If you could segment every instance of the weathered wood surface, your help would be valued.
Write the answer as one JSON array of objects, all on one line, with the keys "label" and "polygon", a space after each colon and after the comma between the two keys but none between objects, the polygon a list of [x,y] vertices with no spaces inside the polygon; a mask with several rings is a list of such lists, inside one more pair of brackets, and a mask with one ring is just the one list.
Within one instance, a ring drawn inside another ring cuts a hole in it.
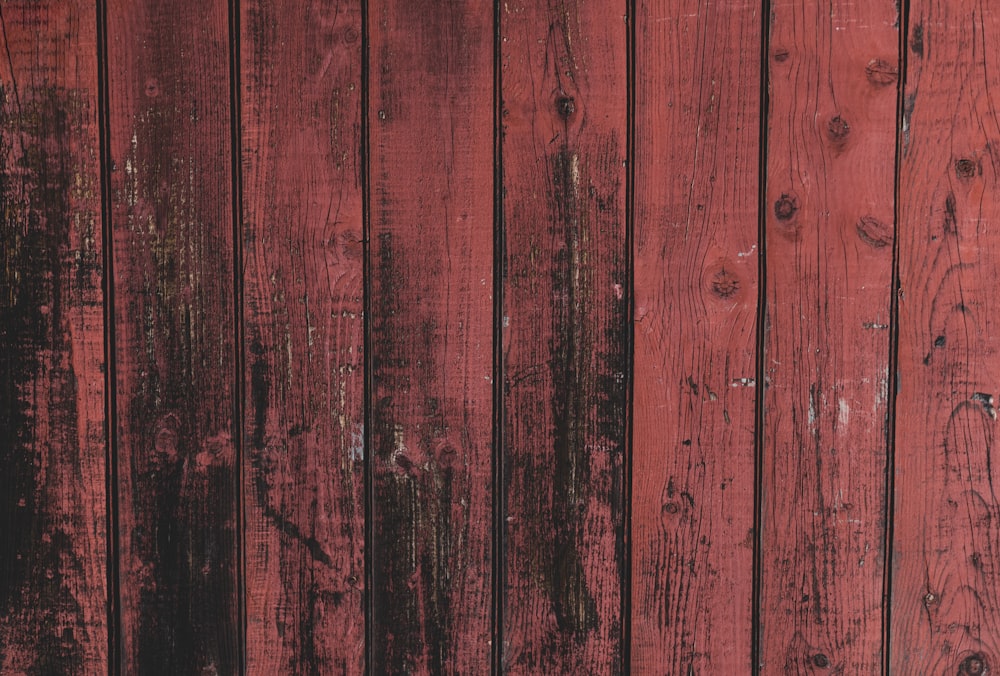
[{"label": "weathered wood surface", "polygon": [[634,412],[632,522],[632,668],[636,674],[747,673],[751,663],[754,533],[754,445],[756,386],[758,238],[761,8],[728,2],[709,5],[693,0],[643,3],[636,18]]},{"label": "weathered wood surface", "polygon": [[371,468],[370,539],[372,624],[369,628],[372,673],[486,673],[491,659],[492,480],[491,463],[493,328],[493,13],[478,2],[416,2],[412,0],[380,0],[368,4],[370,213],[369,239],[371,419],[369,451]]},{"label": "weathered wood surface", "polygon": [[1000,593],[996,579],[998,507],[991,459],[999,372],[991,291],[999,269],[993,153],[1000,131],[991,97],[1000,43],[1000,10],[981,0],[701,2],[335,0],[207,2],[0,0],[0,542],[0,673],[39,673],[988,673],[1000,663]]},{"label": "weathered wood surface", "polygon": [[107,668],[108,652],[104,338],[102,219],[98,119],[98,81],[95,16],[92,4],[73,2],[5,2],[0,5],[0,211],[0,496],[0,672],[7,674],[92,674]]},{"label": "weathered wood surface", "polygon": [[1000,557],[1000,506],[994,487],[996,469],[991,457],[996,438],[996,399],[1000,374],[996,281],[1000,268],[1000,203],[996,197],[997,179],[996,149],[1000,146],[1000,129],[992,94],[999,85],[1000,14],[997,7],[983,2],[914,0],[909,7],[904,104],[900,144],[899,328],[895,503],[890,656],[892,673],[939,673],[984,674],[1000,669],[1000,591],[997,574]]},{"label": "weathered wood surface", "polygon": [[502,333],[504,374],[503,460],[505,495],[503,667],[509,673],[621,673],[623,652],[622,587],[625,566],[623,464],[625,440],[629,289],[625,229],[627,133],[627,42],[626,3],[577,1],[549,4],[504,2],[500,15],[501,102],[504,269]]},{"label": "weathered wood surface", "polygon": [[764,673],[879,673],[882,667],[889,361],[894,213],[894,170],[898,56],[898,16],[895,2],[848,3],[818,1],[772,3],[768,61],[770,98],[767,127],[765,271],[763,448],[761,548],[760,667]]},{"label": "weathered wood surface", "polygon": [[128,673],[237,673],[241,659],[238,496],[236,366],[228,9],[224,2],[140,2],[109,0],[107,51],[116,342],[119,526],[123,672]]},{"label": "weathered wood surface", "polygon": [[315,1],[303,3],[259,0],[242,4],[241,47],[245,318],[247,459],[245,463],[247,600],[247,671],[262,674],[361,673],[364,663],[365,627],[363,600],[364,563],[362,202],[360,165],[361,67],[361,4]]}]

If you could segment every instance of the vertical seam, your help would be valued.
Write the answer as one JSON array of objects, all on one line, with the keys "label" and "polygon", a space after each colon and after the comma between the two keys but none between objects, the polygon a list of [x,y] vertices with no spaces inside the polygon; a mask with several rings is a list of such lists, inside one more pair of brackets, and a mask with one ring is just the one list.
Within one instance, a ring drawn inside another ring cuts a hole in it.
[{"label": "vertical seam", "polygon": [[371,228],[370,167],[370,130],[369,119],[370,73],[369,55],[370,43],[369,8],[368,0],[361,0],[361,72],[360,159],[359,168],[362,199],[363,334],[363,452],[364,516],[364,578],[365,674],[372,674],[374,661],[374,575],[373,571],[375,498],[374,493],[373,424],[372,406],[373,388],[372,333]]},{"label": "vertical seam", "polygon": [[121,627],[119,557],[120,553],[119,530],[117,395],[114,268],[110,173],[111,164],[108,71],[107,7],[105,0],[96,0],[98,113],[101,207],[104,322],[105,448],[106,528],[106,561],[108,656],[108,674],[114,676],[121,673]]},{"label": "vertical seam", "polygon": [[236,516],[236,559],[237,667],[240,675],[246,672],[246,639],[247,625],[246,602],[246,570],[244,542],[246,521],[243,488],[245,449],[245,365],[243,284],[244,280],[242,153],[241,137],[242,129],[241,101],[240,0],[229,0],[230,76],[231,187],[233,240],[233,276],[234,352],[233,414],[235,465],[233,478]]},{"label": "vertical seam", "polygon": [[501,61],[502,25],[499,0],[494,5],[494,34],[493,57],[494,78],[493,97],[494,164],[493,265],[493,335],[492,376],[493,380],[492,441],[493,506],[492,587],[493,594],[491,660],[492,672],[498,676],[503,673],[504,637],[504,613],[506,562],[505,531],[506,498],[504,428],[505,412],[504,389],[503,334],[504,292],[506,257],[503,202],[503,169],[502,152],[503,148],[502,111],[503,102]]},{"label": "vertical seam", "polygon": [[893,209],[894,213],[890,309],[890,320],[887,388],[888,398],[886,419],[885,529],[883,583],[883,674],[889,674],[891,665],[891,639],[892,573],[894,538],[896,442],[896,424],[898,377],[899,331],[900,255],[899,235],[900,227],[900,180],[902,161],[902,122],[904,113],[905,83],[908,62],[906,45],[909,29],[910,0],[900,0],[899,5],[898,28],[899,32],[898,49],[896,127],[896,141],[894,170]]},{"label": "vertical seam", "polygon": [[751,674],[758,674],[761,665],[762,645],[763,530],[763,490],[765,438],[765,403],[767,384],[765,361],[767,306],[767,250],[766,243],[767,219],[766,215],[768,158],[768,131],[770,104],[769,95],[769,55],[771,12],[771,0],[762,0],[760,47],[760,69],[758,161],[758,289],[756,327],[756,378],[754,461],[754,505],[753,528],[754,538],[751,622]]},{"label": "vertical seam", "polygon": [[635,302],[634,298],[635,272],[634,232],[635,228],[635,167],[637,40],[637,0],[626,0],[627,40],[626,146],[625,207],[625,240],[626,294],[627,302],[625,336],[626,363],[624,456],[622,460],[623,484],[623,534],[621,559],[623,563],[621,587],[621,674],[630,674],[632,630],[632,510],[634,391]]}]

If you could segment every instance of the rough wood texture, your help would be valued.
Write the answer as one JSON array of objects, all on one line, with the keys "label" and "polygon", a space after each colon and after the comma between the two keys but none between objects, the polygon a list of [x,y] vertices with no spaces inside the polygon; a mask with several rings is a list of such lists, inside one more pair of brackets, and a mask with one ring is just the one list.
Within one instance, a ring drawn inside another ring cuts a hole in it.
[{"label": "rough wood texture", "polygon": [[894,221],[894,162],[898,35],[896,6],[891,0],[863,3],[812,0],[805,3],[781,0],[772,4],[769,64],[770,99],[765,209],[766,233],[765,402],[762,495],[761,667],[765,673],[879,673],[882,665],[890,299]]},{"label": "rough wood texture", "polygon": [[501,56],[505,262],[503,333],[504,371],[505,581],[503,666],[511,673],[620,673],[622,654],[621,586],[624,572],[623,487],[628,311],[625,230],[625,161],[627,150],[626,3],[569,1],[548,4],[507,1],[501,9]]},{"label": "rough wood texture", "polygon": [[365,627],[362,591],[364,577],[362,231],[360,166],[361,2],[255,0],[242,4],[242,49],[246,344],[247,364],[246,437],[248,441],[245,492],[247,496],[247,670],[261,674],[362,673],[364,661]]},{"label": "rough wood texture", "polygon": [[1000,147],[1000,129],[992,93],[1000,84],[1000,16],[995,5],[977,1],[914,0],[910,6],[907,37],[908,61],[901,132],[899,277],[899,344],[896,436],[895,529],[893,560],[890,657],[892,673],[930,673],[987,674],[1000,668],[1000,591],[997,574],[1000,558],[1000,505],[994,488],[995,470],[991,454],[996,442],[996,401],[1000,371],[999,315],[996,302],[996,282],[1000,269],[1000,203],[995,195],[998,182],[996,149]]},{"label": "rough wood texture", "polygon": [[756,315],[757,307],[761,15],[758,7],[734,2],[706,3],[657,1],[642,6],[636,19],[635,198],[635,327],[632,546],[632,668],[641,674],[745,673],[750,669],[752,626]]},{"label": "rough wood texture", "polygon": [[141,2],[108,0],[108,68],[117,359],[123,668],[126,673],[235,673],[239,667],[240,638],[237,533],[239,528],[234,418],[235,354],[230,128],[228,7],[224,2]]},{"label": "rough wood texture", "polygon": [[102,289],[102,242],[97,111],[96,19],[92,3],[68,2],[0,2],[0,206],[0,564],[0,672],[7,674],[91,674],[104,670],[108,658],[103,296]]},{"label": "rough wood texture", "polygon": [[371,634],[373,673],[486,673],[490,662],[491,556],[491,474],[493,225],[493,13],[477,1],[381,0],[369,3],[370,105],[370,159],[371,383],[372,540],[371,545],[373,618]]}]

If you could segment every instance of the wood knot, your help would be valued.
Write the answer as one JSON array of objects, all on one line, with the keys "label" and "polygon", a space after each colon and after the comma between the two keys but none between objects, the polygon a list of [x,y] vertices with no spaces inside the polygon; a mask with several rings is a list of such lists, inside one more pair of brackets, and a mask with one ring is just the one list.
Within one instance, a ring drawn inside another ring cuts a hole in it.
[{"label": "wood knot", "polygon": [[850,132],[850,125],[839,114],[830,120],[827,125],[827,133],[828,137],[834,144],[841,145],[845,143]]},{"label": "wood knot", "polygon": [[862,217],[857,223],[856,228],[859,238],[870,246],[877,249],[885,247],[892,243],[893,237],[892,229],[870,214]]},{"label": "wood knot", "polygon": [[812,661],[813,665],[819,668],[826,668],[830,665],[829,659],[824,653],[818,653],[812,657]]},{"label": "wood knot", "polygon": [[740,280],[723,267],[712,276],[711,285],[712,292],[720,298],[727,299],[735,295],[740,290]]},{"label": "wood knot", "polygon": [[971,159],[966,158],[962,158],[955,161],[954,165],[956,174],[961,179],[970,179],[975,177],[980,171],[977,162]]},{"label": "wood knot", "polygon": [[788,193],[783,193],[779,199],[774,204],[774,212],[777,219],[781,221],[788,221],[792,219],[798,211],[799,207],[798,199],[794,194]]},{"label": "wood knot", "polygon": [[559,114],[563,119],[567,119],[572,116],[576,109],[575,106],[575,100],[569,96],[560,96],[555,103]]},{"label": "wood knot", "polygon": [[675,502],[671,502],[664,504],[662,509],[665,513],[672,514],[676,514],[679,510],[679,506]]},{"label": "wood knot", "polygon": [[962,660],[959,666],[958,673],[959,676],[974,675],[979,675],[987,673],[988,668],[987,663],[983,655],[979,653],[973,653]]},{"label": "wood knot", "polygon": [[784,48],[776,48],[773,53],[773,57],[776,62],[782,63],[787,61],[789,57],[789,51]]},{"label": "wood knot", "polygon": [[146,80],[144,91],[145,95],[150,98],[156,98],[160,93],[160,89],[158,81],[154,78],[149,78],[151,79]]},{"label": "wood knot", "polygon": [[898,70],[896,66],[885,60],[880,58],[873,58],[867,65],[865,69],[867,79],[875,86],[887,86],[894,83],[898,78]]}]

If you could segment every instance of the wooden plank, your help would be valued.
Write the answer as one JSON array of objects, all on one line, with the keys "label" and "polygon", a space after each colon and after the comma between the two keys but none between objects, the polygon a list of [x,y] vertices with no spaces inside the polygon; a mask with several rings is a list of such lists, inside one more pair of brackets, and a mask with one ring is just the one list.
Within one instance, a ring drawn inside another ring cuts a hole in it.
[{"label": "wooden plank", "polygon": [[622,669],[622,585],[624,574],[623,475],[629,306],[625,227],[627,131],[627,42],[626,3],[568,1],[556,3],[504,2],[501,12],[501,45],[504,266],[503,320],[504,392],[505,579],[503,668],[511,673],[620,673]]},{"label": "wooden plank", "polygon": [[753,576],[755,384],[759,238],[758,234],[761,8],[746,2],[640,2],[636,30],[635,187],[635,317],[633,494],[632,501],[632,668],[640,673],[747,673],[751,664]]},{"label": "wooden plank", "polygon": [[1000,274],[1000,204],[996,196],[998,174],[995,153],[1000,144],[1000,126],[991,91],[1000,85],[1000,14],[994,5],[972,0],[947,1],[914,0],[910,5],[900,160],[899,331],[895,498],[890,657],[892,673],[992,674],[1000,665],[1000,587],[996,573],[1000,564],[1000,504],[994,489],[995,471],[991,454],[996,442],[996,398],[1000,376],[999,315],[995,300],[996,277]]},{"label": "wooden plank", "polygon": [[0,297],[0,651],[0,673],[84,674],[105,671],[108,657],[104,340],[102,214],[99,157],[96,16],[92,2],[0,2],[3,50],[0,57]]},{"label": "wooden plank", "polygon": [[760,658],[763,671],[797,673],[826,670],[842,673],[880,673],[883,659],[883,594],[887,451],[889,330],[894,222],[894,172],[898,55],[898,19],[896,3],[889,0],[867,3],[780,0],[772,4],[769,68],[770,98],[765,210],[766,224],[765,412],[764,417]]},{"label": "wooden plank", "polygon": [[472,0],[377,0],[368,4],[370,95],[370,254],[371,477],[372,485],[370,561],[372,612],[370,668],[376,673],[487,673],[491,659],[491,480],[493,228],[493,13]]},{"label": "wooden plank", "polygon": [[362,673],[364,663],[365,628],[363,604],[364,551],[362,240],[362,201],[359,160],[361,97],[361,2],[253,0],[242,5],[241,29],[246,325],[248,463],[246,469],[247,671],[261,674]]},{"label": "wooden plank", "polygon": [[236,464],[234,284],[231,180],[228,5],[223,2],[108,0],[108,73],[115,287],[121,566],[122,666],[126,673],[236,673],[239,668],[238,496],[239,476]]}]

